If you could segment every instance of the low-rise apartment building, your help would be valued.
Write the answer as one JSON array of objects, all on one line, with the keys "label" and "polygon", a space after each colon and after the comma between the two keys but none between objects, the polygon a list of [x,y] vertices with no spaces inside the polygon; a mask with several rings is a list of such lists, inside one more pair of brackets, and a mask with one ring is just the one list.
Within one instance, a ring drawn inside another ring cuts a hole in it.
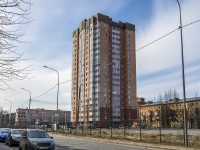
[{"label": "low-rise apartment building", "polygon": [[[139,106],[139,120],[141,124],[142,127],[161,127],[159,126],[166,128],[179,128],[183,127],[183,117],[184,109],[183,100],[175,99],[163,102],[147,102],[146,104],[142,105]],[[186,114],[187,124],[188,128],[200,128],[200,97],[197,97],[193,98],[187,98],[186,101]]]},{"label": "low-rise apartment building", "polygon": [[[42,125],[55,124],[53,123],[57,122],[56,116],[57,112],[56,110],[46,110],[42,108],[43,109],[36,108],[38,109],[30,109],[30,110],[27,108],[20,108],[16,109],[16,114],[15,125],[24,126],[25,126],[29,123],[31,125],[38,124]],[[70,122],[71,116],[71,111],[66,111],[58,110],[58,123],[64,125],[66,123]]]}]

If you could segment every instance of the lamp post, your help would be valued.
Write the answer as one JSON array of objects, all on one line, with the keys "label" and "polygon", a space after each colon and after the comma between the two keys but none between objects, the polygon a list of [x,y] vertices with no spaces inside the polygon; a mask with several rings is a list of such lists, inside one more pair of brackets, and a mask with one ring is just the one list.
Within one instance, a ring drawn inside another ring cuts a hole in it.
[{"label": "lamp post", "polygon": [[10,116],[9,123],[11,126],[11,114],[12,102],[10,100],[4,99],[5,101],[9,101],[11,105],[10,106]]},{"label": "lamp post", "polygon": [[30,96],[29,105],[28,118],[28,128],[30,125],[30,111],[31,99],[31,92],[29,90],[22,88],[21,89],[26,91],[29,92]]},{"label": "lamp post", "polygon": [[180,25],[179,29],[180,27],[181,41],[181,48],[182,64],[182,75],[183,91],[183,97],[184,113],[184,141],[185,147],[188,147],[188,142],[187,127],[186,112],[186,103],[185,88],[185,80],[184,65],[184,58],[183,45],[183,41],[182,28],[182,24],[181,11],[181,7],[179,1],[180,0],[177,0],[178,6],[179,6],[180,18]]},{"label": "lamp post", "polygon": [[58,119],[58,115],[59,117],[58,110],[58,104],[59,90],[59,72],[56,70],[52,68],[46,66],[42,66],[46,68],[54,71],[57,72],[58,76],[58,81],[57,86],[58,84],[57,95],[57,103],[56,116],[55,114],[56,120],[56,129],[57,131]]}]

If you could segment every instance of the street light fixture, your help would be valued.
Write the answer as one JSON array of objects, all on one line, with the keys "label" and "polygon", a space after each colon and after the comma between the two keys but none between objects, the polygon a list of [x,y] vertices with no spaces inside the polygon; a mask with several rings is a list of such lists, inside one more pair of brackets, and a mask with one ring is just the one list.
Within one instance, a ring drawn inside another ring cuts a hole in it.
[{"label": "street light fixture", "polygon": [[29,105],[28,118],[28,128],[30,124],[30,111],[31,99],[31,92],[29,90],[22,88],[21,89],[26,91],[29,92],[30,96]]},{"label": "street light fixture", "polygon": [[56,116],[56,129],[57,131],[58,118],[59,114],[58,113],[58,104],[59,90],[59,72],[56,70],[52,68],[46,66],[42,66],[46,68],[54,71],[57,72],[58,76],[58,81],[57,86],[58,84],[57,97],[57,108],[55,118]]},{"label": "street light fixture", "polygon": [[182,28],[182,24],[181,11],[181,7],[179,1],[180,0],[177,0],[178,6],[179,6],[180,18],[180,27],[179,25],[181,37],[181,48],[182,64],[182,74],[183,90],[183,97],[184,113],[184,141],[185,147],[188,147],[188,142],[187,127],[186,112],[186,103],[185,88],[185,80],[184,65],[184,58],[183,47],[183,43]]},{"label": "street light fixture", "polygon": [[11,114],[12,102],[10,100],[4,99],[5,101],[9,101],[11,105],[10,106],[10,117],[9,122],[10,120],[9,124],[11,125]]}]

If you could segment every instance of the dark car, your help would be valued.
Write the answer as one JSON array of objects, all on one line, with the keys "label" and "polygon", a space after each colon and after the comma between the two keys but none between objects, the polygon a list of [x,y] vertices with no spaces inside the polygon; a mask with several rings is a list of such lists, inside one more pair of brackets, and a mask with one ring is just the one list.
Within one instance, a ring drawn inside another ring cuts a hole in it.
[{"label": "dark car", "polygon": [[0,128],[0,140],[1,142],[5,142],[6,139],[8,134],[10,131],[10,129],[8,128]]},{"label": "dark car", "polygon": [[43,149],[51,150],[55,150],[55,144],[53,140],[51,139],[54,137],[49,137],[49,135],[43,130],[33,129],[29,129],[24,131],[19,139],[19,145],[18,143],[19,150],[45,150]]},{"label": "dark car", "polygon": [[5,141],[7,145],[8,144],[10,146],[15,145],[13,144],[18,144],[19,138],[24,131],[24,129],[12,129],[8,134],[8,135]]}]

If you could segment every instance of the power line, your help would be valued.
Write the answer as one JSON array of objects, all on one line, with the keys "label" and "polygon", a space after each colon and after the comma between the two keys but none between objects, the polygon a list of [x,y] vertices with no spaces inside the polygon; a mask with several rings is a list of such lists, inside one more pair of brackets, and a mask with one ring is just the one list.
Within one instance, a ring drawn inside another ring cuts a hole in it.
[{"label": "power line", "polygon": [[171,34],[180,29],[178,28],[170,32],[159,38],[155,40],[140,48],[135,51],[138,51],[156,42],[160,40],[165,37],[166,37]]},{"label": "power line", "polygon": [[181,27],[185,27],[191,25],[200,21],[200,20],[196,20],[198,21],[195,21],[191,23],[187,24]]},{"label": "power line", "polygon": [[40,95],[36,97],[32,98],[32,100],[33,100],[42,96],[49,92],[57,86],[57,83],[56,85],[52,87],[52,88]]},{"label": "power line", "polygon": [[63,84],[71,81],[73,80],[69,80],[65,81],[58,84]]}]

